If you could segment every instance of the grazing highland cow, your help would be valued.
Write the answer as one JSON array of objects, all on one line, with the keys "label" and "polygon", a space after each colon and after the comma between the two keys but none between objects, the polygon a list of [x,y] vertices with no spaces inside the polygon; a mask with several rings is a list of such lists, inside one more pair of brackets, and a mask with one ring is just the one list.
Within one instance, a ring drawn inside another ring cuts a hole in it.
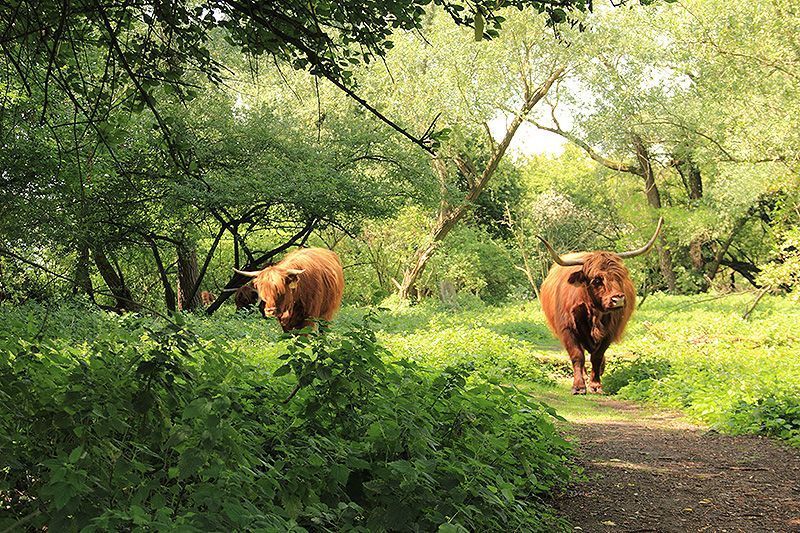
[{"label": "grazing highland cow", "polygon": [[586,394],[585,350],[590,353],[592,368],[588,391],[602,394],[601,378],[605,364],[605,353],[611,342],[619,341],[635,306],[635,290],[622,260],[646,253],[653,245],[661,229],[664,219],[660,219],[654,235],[645,246],[637,250],[617,254],[612,252],[600,251],[570,254],[561,257],[546,241],[540,237],[556,264],[552,266],[540,289],[541,305],[549,327],[569,354],[573,368],[572,394]]},{"label": "grazing highland cow", "polygon": [[262,311],[266,317],[276,317],[285,331],[301,329],[314,323],[310,319],[331,320],[341,306],[344,284],[343,270],[337,254],[321,247],[295,250],[278,263],[258,271],[249,272],[236,270],[240,274],[254,278],[251,282],[263,306]]}]

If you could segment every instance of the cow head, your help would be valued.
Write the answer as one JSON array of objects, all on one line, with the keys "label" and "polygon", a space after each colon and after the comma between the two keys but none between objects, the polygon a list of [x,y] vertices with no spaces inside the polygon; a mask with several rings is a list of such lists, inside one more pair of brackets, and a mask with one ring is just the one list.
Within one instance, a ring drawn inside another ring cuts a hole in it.
[{"label": "cow head", "polygon": [[571,273],[568,278],[569,284],[584,286],[593,303],[597,308],[607,312],[624,309],[626,303],[624,285],[629,278],[628,271],[622,260],[646,253],[653,246],[663,224],[663,218],[660,218],[656,229],[650,240],[641,248],[627,252],[617,253],[601,251],[578,254],[572,254],[563,257],[558,254],[547,241],[539,237],[556,263],[564,267],[581,266],[581,269]]},{"label": "cow head", "polygon": [[596,308],[605,312],[622,310],[625,305],[625,282],[629,277],[627,269],[620,258],[615,254],[607,252],[594,252],[583,255],[582,269],[572,273],[568,278],[570,284],[583,286]]},{"label": "cow head", "polygon": [[272,266],[256,272],[235,270],[240,274],[255,278],[251,282],[263,305],[262,310],[265,316],[283,318],[293,309],[295,302],[295,296],[304,270],[300,269],[284,268],[277,266]]},{"label": "cow head", "polygon": [[256,305],[259,301],[257,292],[252,285],[252,283],[247,283],[235,290],[234,301],[237,310],[248,308]]}]

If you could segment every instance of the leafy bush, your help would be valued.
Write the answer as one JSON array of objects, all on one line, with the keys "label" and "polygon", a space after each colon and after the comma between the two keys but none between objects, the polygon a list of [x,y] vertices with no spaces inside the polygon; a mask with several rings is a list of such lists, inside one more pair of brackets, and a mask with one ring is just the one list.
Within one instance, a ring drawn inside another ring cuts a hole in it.
[{"label": "leafy bush", "polygon": [[[0,340],[0,455],[5,459],[0,473],[0,528],[28,526],[58,531],[83,530],[340,530],[381,531],[552,530],[564,527],[541,501],[543,496],[568,480],[568,445],[555,431],[548,408],[512,387],[474,377],[464,365],[434,370],[389,355],[376,339],[370,316],[355,326],[335,328],[324,336],[313,335],[269,341],[261,354],[251,340],[236,338],[234,326],[189,317],[189,327],[148,318],[99,315],[66,307],[50,314],[37,307],[4,311]],[[216,329],[220,333],[217,339],[202,331]]]},{"label": "leafy bush", "polygon": [[654,380],[657,380],[670,373],[671,367],[669,361],[663,359],[643,357],[633,360],[625,361],[614,367],[613,371],[603,380],[604,389],[607,393],[615,394],[624,387],[645,388]]},{"label": "leafy bush", "polygon": [[796,446],[800,446],[800,397],[787,392],[770,394],[757,400],[753,403],[742,401],[735,406],[731,417],[730,426],[734,431],[762,434],[782,438]]}]

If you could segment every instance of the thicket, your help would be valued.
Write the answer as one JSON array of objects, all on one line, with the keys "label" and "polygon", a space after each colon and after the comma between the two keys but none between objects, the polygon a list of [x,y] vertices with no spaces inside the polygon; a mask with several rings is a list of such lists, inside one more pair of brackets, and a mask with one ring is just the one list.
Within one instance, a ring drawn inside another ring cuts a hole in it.
[{"label": "thicket", "polygon": [[505,530],[550,531],[564,527],[543,502],[546,495],[569,479],[569,445],[555,432],[550,409],[510,386],[461,364],[436,368],[391,355],[376,339],[372,314],[321,335],[282,338],[276,334],[250,335],[265,322],[244,316],[213,320],[176,317],[176,323],[134,315],[117,316],[62,302],[57,310],[32,304],[0,308],[0,458],[0,528],[47,527],[50,531],[163,530],[267,530],[448,531]]}]

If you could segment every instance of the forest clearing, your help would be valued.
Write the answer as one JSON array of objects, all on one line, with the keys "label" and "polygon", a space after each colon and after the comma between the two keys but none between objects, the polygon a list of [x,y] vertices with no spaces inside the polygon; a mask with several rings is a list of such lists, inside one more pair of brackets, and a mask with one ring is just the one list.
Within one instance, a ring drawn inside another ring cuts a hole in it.
[{"label": "forest clearing", "polygon": [[0,4],[0,531],[302,531],[523,532],[588,531],[800,531],[800,7],[795,0],[512,0],[340,0],[12,1]]}]

